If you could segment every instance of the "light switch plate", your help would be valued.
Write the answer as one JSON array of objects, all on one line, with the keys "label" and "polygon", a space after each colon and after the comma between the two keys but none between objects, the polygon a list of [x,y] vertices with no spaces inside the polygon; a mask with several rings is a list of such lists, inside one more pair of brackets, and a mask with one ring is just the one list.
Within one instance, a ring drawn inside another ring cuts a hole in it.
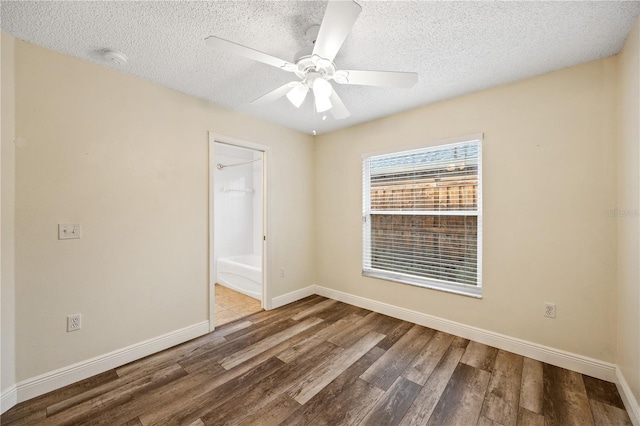
[{"label": "light switch plate", "polygon": [[81,229],[80,224],[58,224],[58,240],[75,239],[81,239]]}]

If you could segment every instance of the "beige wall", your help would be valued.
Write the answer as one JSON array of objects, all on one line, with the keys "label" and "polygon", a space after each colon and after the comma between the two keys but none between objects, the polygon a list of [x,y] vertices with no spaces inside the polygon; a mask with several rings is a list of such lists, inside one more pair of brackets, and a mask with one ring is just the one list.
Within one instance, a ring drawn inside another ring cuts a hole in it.
[{"label": "beige wall", "polygon": [[[608,58],[422,108],[318,137],[316,144],[316,281],[319,285],[537,343],[610,362],[615,360],[615,310],[616,220],[606,216],[604,211],[616,207],[615,96],[616,58]],[[483,300],[361,276],[361,154],[392,148],[400,149],[479,132],[484,132],[483,155],[484,202],[483,219]],[[557,319],[543,318],[543,302],[557,303]]]},{"label": "beige wall", "polygon": [[[636,399],[636,405],[640,398],[640,228],[638,216],[626,215],[617,218],[618,230],[618,295],[617,299],[618,313],[617,331],[618,339],[616,362]],[[618,175],[618,209],[637,212],[640,208],[640,31],[640,18],[627,40],[624,48],[619,57],[619,79],[620,111]]]},{"label": "beige wall", "polygon": [[[208,316],[208,130],[271,147],[271,209],[269,247],[272,265],[287,268],[287,278],[280,278],[273,266],[268,276],[273,297],[313,284],[313,138],[120,73],[23,42],[16,42],[16,134],[23,142],[16,155],[16,290],[17,380],[22,380],[207,320]],[[57,241],[57,223],[80,223],[83,235],[81,240]],[[66,333],[66,315],[74,313],[83,313],[82,331]]]},{"label": "beige wall", "polygon": [[1,99],[0,113],[1,117],[1,206],[0,212],[1,220],[1,291],[0,295],[1,305],[1,328],[0,357],[1,361],[0,380],[0,391],[3,396],[15,383],[15,315],[14,232],[14,219],[15,197],[14,189],[15,133],[15,98],[14,53],[15,39],[4,32],[0,32],[1,46],[1,81],[0,85]]}]

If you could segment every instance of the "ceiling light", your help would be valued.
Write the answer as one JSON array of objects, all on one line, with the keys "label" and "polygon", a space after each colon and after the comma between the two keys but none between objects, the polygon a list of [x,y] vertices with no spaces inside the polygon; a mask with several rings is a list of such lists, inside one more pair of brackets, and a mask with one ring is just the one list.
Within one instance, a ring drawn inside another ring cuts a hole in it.
[{"label": "ceiling light", "polygon": [[292,89],[286,95],[289,100],[295,107],[299,108],[305,99],[309,90],[307,86],[301,83],[299,83],[294,85]]},{"label": "ceiling light", "polygon": [[319,112],[323,112],[328,110],[332,108],[332,105],[328,97],[315,96],[315,101],[316,111]]},{"label": "ceiling light", "polygon": [[313,82],[312,86],[314,95],[317,98],[322,97],[320,98],[325,98],[328,100],[332,93],[332,88],[331,84],[327,81],[321,78],[316,78]]}]

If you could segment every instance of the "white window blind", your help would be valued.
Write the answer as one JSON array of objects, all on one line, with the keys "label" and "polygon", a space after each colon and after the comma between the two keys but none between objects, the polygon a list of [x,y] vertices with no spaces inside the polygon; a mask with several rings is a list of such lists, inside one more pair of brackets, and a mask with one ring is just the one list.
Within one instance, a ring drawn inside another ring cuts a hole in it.
[{"label": "white window blind", "polygon": [[481,295],[481,258],[480,254],[481,226],[481,140],[470,141],[396,153],[365,157],[363,164],[363,275],[477,296]]}]

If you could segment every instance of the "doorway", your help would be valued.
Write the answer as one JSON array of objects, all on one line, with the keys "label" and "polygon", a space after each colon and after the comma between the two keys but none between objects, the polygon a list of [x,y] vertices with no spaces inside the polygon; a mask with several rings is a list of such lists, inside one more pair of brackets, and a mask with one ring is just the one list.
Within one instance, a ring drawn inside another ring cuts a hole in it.
[{"label": "doorway", "polygon": [[210,184],[209,188],[210,210],[210,275],[209,280],[210,308],[209,318],[211,331],[218,326],[235,320],[259,311],[265,306],[266,282],[265,266],[266,248],[265,242],[266,214],[266,149],[251,143],[212,136],[210,140]]}]

